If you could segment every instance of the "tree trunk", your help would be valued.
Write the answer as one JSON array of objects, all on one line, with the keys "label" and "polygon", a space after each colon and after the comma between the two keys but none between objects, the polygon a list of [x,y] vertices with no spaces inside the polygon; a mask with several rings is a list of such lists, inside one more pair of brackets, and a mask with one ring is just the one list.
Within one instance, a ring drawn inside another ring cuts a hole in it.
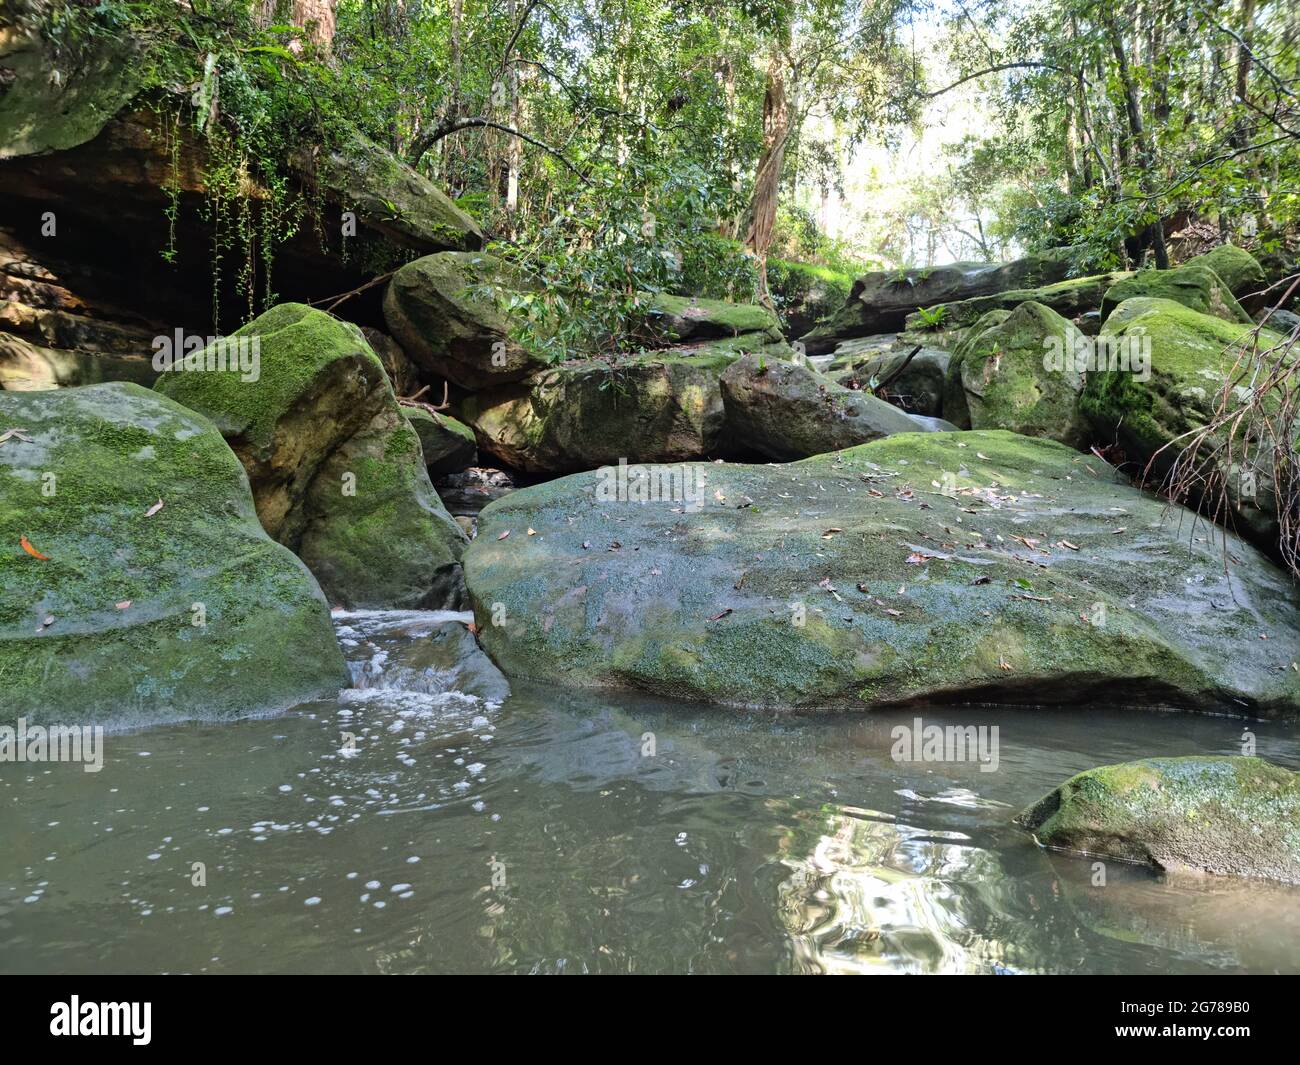
[{"label": "tree trunk", "polygon": [[748,225],[744,242],[758,258],[760,266],[760,300],[770,306],[771,300],[766,281],[766,258],[772,239],[778,203],[780,181],[786,145],[790,134],[790,110],[787,98],[784,57],[780,48],[774,44],[769,56],[763,114],[763,146],[757,166],[753,191],[748,212]]}]

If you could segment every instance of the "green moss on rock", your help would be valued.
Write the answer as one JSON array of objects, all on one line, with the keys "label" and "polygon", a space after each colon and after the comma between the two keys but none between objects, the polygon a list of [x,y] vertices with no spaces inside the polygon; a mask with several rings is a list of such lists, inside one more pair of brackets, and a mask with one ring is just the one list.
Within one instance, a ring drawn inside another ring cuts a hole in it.
[{"label": "green moss on rock", "polygon": [[1096,768],[1076,775],[1020,815],[1019,821],[1044,845],[1090,856],[1145,863],[1165,870],[1186,870],[1300,882],[1300,775],[1255,757],[1185,757],[1150,759]]},{"label": "green moss on rock", "polygon": [[238,370],[174,369],[161,375],[155,388],[213,419],[247,469],[262,524],[276,539],[300,554],[316,575],[331,602],[354,607],[442,607],[460,603],[459,576],[453,570],[465,537],[435,495],[421,455],[419,438],[404,417],[383,368],[357,327],[300,304],[283,304],[268,311],[237,331],[234,338],[258,342],[258,371],[254,379]]},{"label": "green moss on rock", "polygon": [[[0,421],[23,430],[29,441],[12,438],[0,449],[0,702],[6,720],[22,714],[31,722],[96,723],[124,727],[197,717],[224,718],[276,710],[332,694],[348,680],[321,592],[305,565],[267,536],[256,520],[245,472],[212,423],[165,397],[133,384],[113,383],[47,392],[0,392]],[[49,560],[36,559],[19,545],[23,537]]]},{"label": "green moss on rock", "polygon": [[1086,443],[1087,427],[1077,408],[1083,380],[1076,366],[1076,355],[1084,338],[1078,329],[1047,306],[1027,301],[1008,313],[996,311],[981,319],[958,346],[949,363],[946,396],[952,396],[952,410],[962,416],[960,421],[949,413],[945,402],[945,418],[975,429],[1005,429],[1055,440],[1080,448]]},{"label": "green moss on rock", "polygon": [[1237,562],[1227,577],[1219,544],[1188,542],[1180,514],[1127,485],[1105,462],[1052,442],[994,431],[892,435],[868,444],[786,465],[687,464],[685,479],[677,466],[630,467],[621,490],[616,471],[583,473],[519,490],[488,506],[464,558],[467,585],[485,648],[507,674],[591,687],[630,688],[720,704],[783,707],[865,707],[914,701],[1164,705],[1276,716],[1300,713],[1300,677],[1288,668],[1300,650],[1300,618],[1286,577],[1256,551],[1229,538]]},{"label": "green moss on rock", "polygon": [[1170,270],[1145,270],[1132,275],[1112,286],[1106,293],[1101,305],[1102,317],[1108,317],[1120,303],[1136,297],[1145,297],[1171,300],[1200,313],[1212,315],[1230,322],[1251,324],[1252,320],[1234,297],[1230,288],[1214,271],[1203,265],[1193,262]]}]

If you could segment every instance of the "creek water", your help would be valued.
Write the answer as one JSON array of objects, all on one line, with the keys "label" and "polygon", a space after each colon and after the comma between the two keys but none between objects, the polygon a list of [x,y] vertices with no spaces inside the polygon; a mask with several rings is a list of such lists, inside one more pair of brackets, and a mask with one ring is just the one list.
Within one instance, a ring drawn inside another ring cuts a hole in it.
[{"label": "creek water", "polygon": [[1111,861],[1102,884],[1092,861],[1043,852],[1010,819],[1071,774],[1092,766],[1154,755],[1240,753],[1243,728],[1253,731],[1261,756],[1300,767],[1300,731],[1293,725],[1165,713],[973,708],[924,711],[924,724],[998,727],[997,771],[969,762],[894,762],[892,728],[913,723],[917,712],[781,717],[516,683],[510,691],[487,663],[442,653],[464,629],[443,615],[356,613],[335,618],[358,687],[276,718],[178,725],[107,735],[104,770],[88,774],[80,764],[0,764],[0,970],[27,972],[604,972],[1123,973],[1300,972],[1300,888],[1219,878],[1167,877]]}]

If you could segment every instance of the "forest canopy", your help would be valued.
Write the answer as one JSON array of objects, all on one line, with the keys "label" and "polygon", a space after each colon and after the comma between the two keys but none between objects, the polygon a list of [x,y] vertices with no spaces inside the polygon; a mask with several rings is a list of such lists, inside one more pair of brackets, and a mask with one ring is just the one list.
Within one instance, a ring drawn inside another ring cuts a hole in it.
[{"label": "forest canopy", "polygon": [[[241,163],[272,178],[287,141],[325,139],[355,125],[446,189],[498,243],[497,251],[525,263],[548,284],[538,313],[558,315],[588,338],[619,308],[609,295],[673,288],[699,295],[781,301],[810,278],[792,266],[825,269],[837,283],[870,265],[927,266],[954,258],[997,260],[1024,251],[1069,246],[1077,272],[1169,262],[1171,241],[1195,250],[1229,237],[1262,255],[1285,250],[1297,229],[1300,120],[1296,8],[1280,2],[1143,2],[1126,10],[1090,0],[916,2],[912,0],[744,0],[740,2],[637,0],[202,0],[114,0],[68,6],[25,0],[21,17],[42,22],[70,64],[87,43],[107,36],[148,40],[150,73],[160,85],[193,89],[190,122],[234,132]],[[955,116],[939,144],[926,130]]]}]

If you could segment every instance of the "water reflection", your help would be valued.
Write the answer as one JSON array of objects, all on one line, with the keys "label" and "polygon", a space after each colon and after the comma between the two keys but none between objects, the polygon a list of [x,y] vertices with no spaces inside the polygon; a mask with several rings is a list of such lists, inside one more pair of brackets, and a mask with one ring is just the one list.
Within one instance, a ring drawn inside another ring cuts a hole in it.
[{"label": "water reflection", "polygon": [[[362,687],[280,719],[174,727],[109,738],[105,771],[89,775],[72,766],[0,765],[0,968],[8,971],[673,972],[924,973],[1298,971],[1300,964],[1300,890],[1222,880],[1173,881],[1112,863],[1105,887],[1093,885],[1091,863],[1044,853],[1009,823],[1014,813],[1078,769],[1142,755],[1235,752],[1241,722],[1177,715],[1018,710],[936,711],[926,719],[999,726],[999,772],[983,773],[973,764],[894,763],[889,730],[914,714],[789,718],[518,686],[513,691],[467,652],[459,618],[349,615],[335,620]],[[1253,724],[1265,756],[1294,768],[1300,761],[1294,726]],[[207,868],[203,886],[191,880],[196,860]]]}]

